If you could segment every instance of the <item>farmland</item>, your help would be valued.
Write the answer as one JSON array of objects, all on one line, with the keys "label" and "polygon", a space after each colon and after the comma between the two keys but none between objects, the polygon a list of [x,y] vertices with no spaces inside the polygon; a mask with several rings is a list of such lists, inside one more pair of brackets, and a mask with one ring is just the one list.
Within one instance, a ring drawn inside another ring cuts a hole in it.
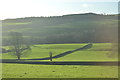
[{"label": "farmland", "polygon": [[[3,23],[2,28],[2,46],[1,48],[7,51],[11,51],[12,52],[1,53],[0,56],[2,56],[2,71],[3,69],[2,76],[4,78],[118,78],[118,67],[116,64],[118,62],[117,45],[114,45],[117,43],[118,31],[117,33],[118,28],[117,23],[118,22],[117,17],[120,15],[104,15],[92,13],[87,13],[83,14],[73,14],[60,16],[42,17],[28,17],[24,18],[10,19],[2,20]],[[20,48],[20,46],[24,46],[27,44],[27,49],[28,47],[32,48],[28,52],[21,56],[20,60],[19,61],[18,56],[14,55],[13,54],[14,49],[9,48],[11,45],[14,46],[19,49],[19,51],[25,50],[26,48]],[[20,36],[13,36],[9,35],[11,32],[20,34]],[[50,61],[50,53],[52,53],[52,61]],[[69,65],[63,62],[70,62],[71,64]],[[11,40],[13,43],[12,45],[10,42]],[[97,63],[102,62],[101,65]],[[18,44],[21,43],[24,42],[24,44]],[[61,64],[57,65],[57,64],[61,62]],[[78,64],[74,63],[76,62],[80,63]],[[115,63],[115,65],[112,64],[112,62]],[[104,64],[102,63],[107,62]],[[92,65],[89,64],[92,63]]]},{"label": "farmland", "polygon": [[75,65],[33,65],[29,64],[31,65],[27,64],[7,64],[3,63],[3,78],[117,78],[118,76],[117,77],[118,71],[118,67],[116,66],[81,66],[77,65],[79,66]]},{"label": "farmland", "polygon": [[[100,66],[76,65],[50,65],[30,64],[11,64],[3,63],[3,78],[101,78],[117,78],[118,71],[118,67],[116,66]],[[115,57],[108,57],[108,53],[112,52],[107,50],[110,49],[112,44],[110,43],[94,43],[92,48],[84,50],[77,51],[71,54],[69,54],[63,57],[53,59],[53,61],[99,61],[117,61],[117,58]],[[26,55],[26,57],[23,56],[22,59],[35,59],[38,58],[49,57],[49,53],[50,51],[54,53],[52,54],[55,55],[78,48],[85,46],[87,44],[83,43],[85,44],[48,44],[36,45],[32,46],[32,50],[30,54]],[[3,55],[3,59],[16,59],[14,56],[8,55],[8,53],[4,53]],[[37,61],[43,61],[41,60],[34,60]],[[48,61],[50,60],[46,60],[44,61]],[[31,61],[33,60],[29,60]]]},{"label": "farmland", "polygon": [[[110,43],[97,43],[93,44],[93,47],[89,49],[77,51],[67,55],[66,56],[55,59],[52,60],[59,61],[68,61],[66,60],[71,61],[115,61],[118,59],[116,58],[110,58],[109,59],[108,54],[112,52],[113,51],[110,51],[108,50],[112,48],[112,44]],[[22,59],[31,59],[40,58],[49,57],[49,52],[52,52],[53,54],[53,56],[63,53],[67,51],[70,51],[84,46],[87,44],[43,44],[41,45],[36,45],[32,46],[32,50],[29,53],[22,57]],[[5,53],[2,55],[2,59],[16,59],[16,57],[12,55],[9,55],[12,53]]]},{"label": "farmland", "polygon": [[30,41],[31,44],[49,44],[47,43],[54,44],[73,43],[86,43],[90,42],[99,43],[110,43],[115,40],[117,39],[117,34],[118,34],[117,30],[118,28],[117,24],[118,22],[117,17],[119,16],[113,15],[102,15],[91,13],[87,13],[85,14],[74,14],[61,16],[49,17],[32,17],[24,18],[12,19],[8,19],[1,21],[3,22],[2,33],[3,45],[8,45],[7,40],[9,33],[13,31],[22,33],[25,38]]}]

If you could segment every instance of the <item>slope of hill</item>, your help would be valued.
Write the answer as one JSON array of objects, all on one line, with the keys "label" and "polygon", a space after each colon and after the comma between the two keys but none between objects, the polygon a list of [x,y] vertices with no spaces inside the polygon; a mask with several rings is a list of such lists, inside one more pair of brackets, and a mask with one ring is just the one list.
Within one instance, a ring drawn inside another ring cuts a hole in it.
[{"label": "slope of hill", "polygon": [[30,42],[35,44],[42,43],[71,43],[96,42],[111,42],[115,39],[116,39],[118,33],[117,32],[118,27],[117,26],[118,22],[117,17],[119,16],[115,15],[102,15],[91,13],[88,13],[84,14],[73,14],[60,16],[42,17],[32,17],[13,19],[7,19],[2,21],[3,23],[3,27],[2,25],[3,31],[3,38],[4,40],[3,44],[8,44],[6,43],[6,39],[8,36],[9,32],[13,31],[20,32],[25,36],[23,37],[25,37],[30,40]]}]

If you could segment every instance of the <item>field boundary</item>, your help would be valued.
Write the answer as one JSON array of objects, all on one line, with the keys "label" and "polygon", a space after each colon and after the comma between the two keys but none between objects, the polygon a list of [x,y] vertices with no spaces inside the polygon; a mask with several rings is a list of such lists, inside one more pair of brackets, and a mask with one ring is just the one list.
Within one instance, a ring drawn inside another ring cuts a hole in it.
[{"label": "field boundary", "polygon": [[[52,57],[54,59],[55,58],[59,58],[67,55],[80,50],[83,50],[91,48],[93,46],[90,42],[90,44],[88,44],[80,48],[73,50],[69,51],[56,55]],[[26,60],[49,60],[50,58],[51,57],[44,57],[46,58],[33,59],[23,59]]]},{"label": "field boundary", "polygon": [[51,65],[93,65],[97,66],[95,65],[102,66],[118,66],[118,63],[120,62],[114,61],[109,61],[101,62],[97,62],[93,61],[95,62],[89,62],[91,61],[87,62],[85,62],[81,61],[83,62],[77,61],[65,61],[67,62],[63,61],[65,62],[61,61],[57,62],[59,61],[52,62],[48,61],[37,62],[23,61],[4,61],[1,63],[10,63],[23,64],[38,64]]}]

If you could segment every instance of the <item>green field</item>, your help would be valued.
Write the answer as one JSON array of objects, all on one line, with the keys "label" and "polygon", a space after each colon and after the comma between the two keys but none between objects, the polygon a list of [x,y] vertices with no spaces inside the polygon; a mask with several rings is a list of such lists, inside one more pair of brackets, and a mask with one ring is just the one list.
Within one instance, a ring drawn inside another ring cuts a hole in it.
[{"label": "green field", "polygon": [[[31,52],[26,56],[23,56],[22,59],[26,59],[27,57],[27,59],[32,58],[40,58],[49,57],[49,52],[53,52],[53,56],[57,54],[58,54],[68,51],[73,50],[77,48],[79,48],[85,45],[86,44],[40,44],[42,45],[37,45],[31,46],[32,50],[33,51],[29,51]],[[8,54],[10,53],[6,53],[2,55],[2,58],[5,59],[11,59],[16,58],[10,55]]]},{"label": "green field", "polygon": [[[118,22],[120,22],[118,18],[120,15],[116,14],[99,14],[93,13],[89,12],[91,13],[75,14],[68,14],[60,16],[32,17],[19,18],[13,19],[9,19],[1,20],[2,22],[2,32],[1,30],[2,36],[2,47],[3,52],[10,52],[8,53],[0,53],[0,56],[2,56],[2,62],[3,60],[2,69],[2,77],[5,78],[118,78],[118,67],[116,64],[118,62],[117,45],[114,43],[117,43],[118,39]],[[31,45],[31,51],[27,52],[27,54],[21,56],[21,60],[17,60],[17,58],[13,53],[8,51],[12,51],[15,49],[9,49],[8,45],[12,45],[11,42],[15,43],[15,44],[19,50],[18,52],[28,49],[28,44]],[[18,45],[20,42],[24,47],[27,43],[27,49],[26,47],[21,49]],[[50,56],[50,52],[52,52],[53,62],[50,62],[50,60],[48,60]],[[89,48],[85,49],[86,45],[91,45],[92,42],[93,46],[89,46]],[[73,64],[71,65],[66,65],[65,61],[66,62],[69,62]],[[51,63],[60,63],[63,65],[55,65]],[[111,66],[107,64],[108,63],[112,64],[112,61],[114,65]],[[10,34],[15,31],[15,36]],[[77,61],[81,64],[75,65]],[[42,64],[48,62],[46,66]],[[95,63],[94,65],[90,65],[89,63]],[[87,65],[83,65],[83,63],[87,63]],[[100,66],[97,64],[101,62]],[[21,63],[22,61],[22,64],[18,64],[16,63]],[[19,34],[20,32],[20,35],[16,35]],[[105,63],[106,62],[106,64],[102,64]],[[7,62],[9,63],[4,63]],[[14,64],[12,63],[15,62]],[[32,64],[27,64],[30,63]]]},{"label": "green field", "polygon": [[27,64],[4,64],[3,62],[3,73],[2,77],[5,78],[116,78],[118,77],[117,73],[118,75],[118,67],[116,66],[83,66],[77,65],[79,66],[75,65],[33,65],[29,64],[31,65]]},{"label": "green field", "polygon": [[[17,64],[3,63],[3,78],[117,78],[118,76],[118,66],[97,66],[73,65],[49,65],[31,64]],[[94,43],[92,48],[84,50],[77,51],[60,58],[53,59],[53,61],[117,61],[117,57],[108,57],[108,54],[113,51],[108,50],[111,49],[112,44],[110,43]],[[31,46],[32,50],[30,54],[27,55],[22,57],[21,59],[33,59],[40,58],[49,57],[49,52],[53,52],[53,56],[67,51],[74,50],[78,48],[82,47],[87,44],[42,44],[40,45],[35,45]],[[12,56],[8,53],[5,53],[2,55],[3,59],[17,59],[16,57]],[[44,61],[42,60],[36,60],[39,61]]]},{"label": "green field", "polygon": [[[113,45],[110,43],[94,43],[92,48],[86,50],[82,50],[74,52],[63,57],[57,58],[52,60],[59,61],[117,61],[117,58],[114,58],[108,57],[108,54],[112,52],[112,51],[107,50],[112,48],[111,46]],[[54,57],[55,55],[60,54],[67,51],[75,50],[75,49],[83,47],[83,46],[87,44],[42,44],[40,45],[35,45],[31,47],[33,49],[26,55],[21,57],[21,59],[31,59],[40,58],[49,57],[49,52],[52,52]],[[16,57],[11,55],[8,53],[4,53],[2,56],[3,59],[15,59]]]}]

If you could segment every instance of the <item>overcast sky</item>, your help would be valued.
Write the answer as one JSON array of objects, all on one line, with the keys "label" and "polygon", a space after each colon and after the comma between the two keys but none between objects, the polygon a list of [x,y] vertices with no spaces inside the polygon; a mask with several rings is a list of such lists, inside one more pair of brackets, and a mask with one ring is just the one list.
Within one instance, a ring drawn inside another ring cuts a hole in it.
[{"label": "overcast sky", "polygon": [[0,19],[15,18],[27,17],[36,16],[36,17],[41,16],[56,16],[70,14],[89,13],[88,12],[98,13],[101,14],[101,13],[112,14],[117,14],[118,12],[118,1],[120,0],[0,0],[0,11],[1,9],[0,15]]}]

